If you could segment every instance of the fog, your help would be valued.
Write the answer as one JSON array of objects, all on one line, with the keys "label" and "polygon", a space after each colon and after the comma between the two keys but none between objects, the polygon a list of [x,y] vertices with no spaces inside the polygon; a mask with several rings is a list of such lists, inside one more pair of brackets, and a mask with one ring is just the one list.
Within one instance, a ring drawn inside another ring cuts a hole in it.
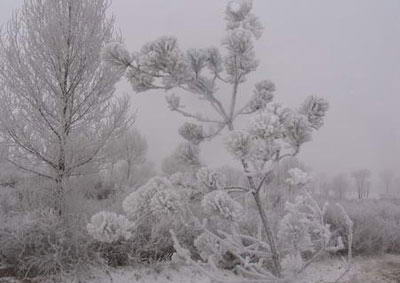
[{"label": "fog", "polygon": [[[264,79],[270,79],[277,85],[276,101],[294,107],[300,104],[308,94],[317,94],[328,99],[330,107],[325,125],[303,149],[299,157],[315,171],[333,173],[346,172],[360,168],[368,168],[375,172],[390,167],[398,174],[400,166],[400,116],[398,112],[400,104],[400,0],[377,1],[365,0],[350,0],[331,1],[309,0],[275,1],[255,0],[255,11],[266,28],[262,37],[256,44],[260,67],[240,91],[241,96],[249,95],[255,82]],[[223,13],[226,1],[164,0],[114,0],[110,10],[114,14],[128,49],[132,51],[138,50],[143,44],[162,35],[173,35],[177,37],[182,48],[218,46],[224,35]],[[149,158],[157,163],[167,156],[180,140],[177,130],[183,120],[179,115],[168,110],[163,93],[157,92],[135,94],[126,82],[120,82],[118,91],[132,94],[133,110],[137,112],[137,128],[146,136],[149,146]],[[206,143],[202,152],[204,161],[212,166],[216,166],[231,162],[224,150],[221,140]],[[0,23],[4,24],[11,16],[13,9],[21,5],[22,0],[1,0],[0,5]]]}]

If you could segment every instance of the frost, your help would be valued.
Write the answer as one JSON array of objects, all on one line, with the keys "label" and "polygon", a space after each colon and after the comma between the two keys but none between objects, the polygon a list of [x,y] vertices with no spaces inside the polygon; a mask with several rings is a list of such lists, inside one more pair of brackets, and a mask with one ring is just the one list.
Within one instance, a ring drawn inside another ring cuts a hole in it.
[{"label": "frost", "polygon": [[205,139],[204,138],[203,126],[188,122],[185,122],[179,129],[179,133],[182,137],[188,141],[193,143],[194,144],[198,144]]},{"label": "frost", "polygon": [[168,179],[163,177],[155,177],[150,179],[146,184],[142,186],[134,192],[127,196],[124,200],[122,205],[125,212],[130,219],[136,219],[143,215],[151,213],[151,202],[153,197],[156,193],[160,191],[164,191],[172,188],[172,185]]},{"label": "frost", "polygon": [[283,125],[285,129],[285,138],[288,144],[289,144],[294,148],[299,148],[303,144],[311,140],[311,134],[312,130],[309,122],[306,116],[292,110],[287,109],[281,114],[283,115],[282,120],[283,118]]},{"label": "frost", "polygon": [[307,117],[309,121],[313,128],[318,129],[323,125],[323,118],[324,118],[329,107],[328,103],[325,99],[314,96],[309,96],[305,101],[301,107],[299,111],[301,113]]},{"label": "frost", "polygon": [[208,189],[222,189],[225,185],[225,179],[223,175],[206,167],[202,167],[197,171],[196,175],[197,179],[200,183],[205,185]]},{"label": "frost", "polygon": [[224,218],[231,220],[236,220],[240,219],[243,215],[243,208],[240,203],[232,199],[226,191],[220,190],[215,190],[205,195],[203,199],[201,204],[205,211],[211,214],[218,214]]},{"label": "frost", "polygon": [[211,257],[217,262],[221,261],[223,259],[223,255],[228,251],[227,247],[224,246],[222,242],[217,239],[216,237],[212,237],[208,232],[203,232],[201,235],[196,238],[194,242],[194,246],[200,251],[200,255],[203,260],[207,260]]},{"label": "frost", "polygon": [[298,253],[294,255],[290,254],[286,255],[282,260],[282,267],[287,275],[292,275],[299,271],[303,266],[303,260],[300,254]]},{"label": "frost", "polygon": [[255,86],[254,94],[252,98],[249,102],[247,107],[247,111],[252,112],[262,109],[264,109],[267,105],[269,103],[273,100],[274,95],[275,87],[273,83],[267,80],[257,83]]},{"label": "frost", "polygon": [[295,186],[308,184],[310,180],[310,178],[307,172],[305,172],[298,168],[293,168],[288,170],[288,173],[290,177],[286,180],[288,184]]},{"label": "frost", "polygon": [[245,30],[235,29],[229,33],[223,42],[223,45],[228,49],[228,55],[226,56],[224,61],[227,74],[230,76],[230,81],[234,81],[237,77],[241,77],[243,82],[245,76],[252,71],[256,70],[258,66],[258,61],[255,57],[254,45],[253,45],[251,33]]},{"label": "frost", "polygon": [[166,96],[166,100],[169,108],[173,111],[179,108],[180,108],[180,97],[175,95],[176,94],[172,94],[168,96]]},{"label": "frost", "polygon": [[110,212],[103,211],[96,214],[91,217],[91,221],[87,225],[87,229],[89,234],[95,239],[102,242],[109,243],[115,242],[123,239],[128,240],[131,236],[131,232],[132,224],[125,216]]},{"label": "frost", "polygon": [[240,159],[244,159],[250,155],[252,148],[252,140],[251,136],[247,133],[243,131],[233,131],[228,137],[225,142],[228,151],[236,158],[240,160]]},{"label": "frost", "polygon": [[113,42],[108,44],[103,48],[103,49],[101,53],[101,57],[104,62],[111,65],[115,66],[123,70],[125,70],[130,64],[133,60],[133,58],[121,43],[117,42]]},{"label": "frost", "polygon": [[259,115],[252,119],[248,128],[248,132],[252,135],[258,137],[262,139],[274,139],[279,138],[282,134],[282,127],[279,120],[279,117],[271,113],[266,112]]},{"label": "frost", "polygon": [[232,1],[228,4],[225,12],[226,16],[225,18],[227,22],[227,29],[230,30],[241,28],[251,31],[257,39],[262,35],[263,27],[256,16],[254,14],[250,13],[252,8],[252,1],[248,0],[235,0],[237,1]]},{"label": "frost", "polygon": [[182,200],[179,194],[173,189],[168,189],[164,190],[159,190],[155,193],[151,199],[150,203],[150,207],[154,215],[162,216],[163,215],[172,215],[183,211]]}]

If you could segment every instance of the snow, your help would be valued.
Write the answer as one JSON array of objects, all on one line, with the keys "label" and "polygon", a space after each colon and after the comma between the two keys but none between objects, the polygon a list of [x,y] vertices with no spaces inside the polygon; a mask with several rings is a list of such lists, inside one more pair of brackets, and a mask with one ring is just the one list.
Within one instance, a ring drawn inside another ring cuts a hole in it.
[{"label": "snow", "polygon": [[[187,266],[176,266],[167,263],[163,264],[159,264],[148,267],[115,269],[111,271],[108,276],[104,273],[86,282],[90,283],[130,283],[134,282],[141,283],[166,283],[170,282],[177,283],[211,283],[211,280],[204,275]],[[398,283],[400,279],[400,256],[388,255],[376,257],[356,257],[350,270],[337,282],[350,283],[358,282],[369,283]],[[345,272],[345,266],[339,257],[322,259],[308,267],[303,275],[291,282],[302,283],[325,283],[334,282]]]}]

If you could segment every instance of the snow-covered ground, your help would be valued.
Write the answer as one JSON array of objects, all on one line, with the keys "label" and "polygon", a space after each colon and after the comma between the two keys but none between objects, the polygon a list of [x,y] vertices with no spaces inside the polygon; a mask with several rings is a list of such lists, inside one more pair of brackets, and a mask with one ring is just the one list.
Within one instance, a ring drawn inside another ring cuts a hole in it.
[{"label": "snow-covered ground", "polygon": [[[189,267],[182,267],[178,268],[165,264],[161,264],[150,268],[124,269],[114,270],[108,275],[93,278],[88,282],[93,283],[130,283],[134,282],[143,283],[211,283],[210,279],[194,270]],[[384,255],[386,256],[369,258],[359,257],[355,257],[351,270],[344,275],[338,282],[349,283],[400,283],[400,256]],[[296,283],[323,283],[334,282],[344,273],[344,267],[342,263],[339,259],[325,259],[311,265],[303,275],[295,280]]]},{"label": "snow-covered ground", "polygon": [[[353,263],[351,270],[344,275],[339,281],[335,281],[343,274],[344,269],[342,262],[338,259],[325,259],[311,265],[301,277],[286,283],[331,283],[335,282],[348,283],[400,283],[400,256],[388,255],[377,257],[355,257]],[[164,264],[158,264],[146,267],[112,269],[108,272],[97,270],[93,272],[94,275],[88,278],[78,280],[69,279],[62,282],[71,283],[83,282],[88,283],[212,283],[212,281],[206,276],[187,266],[179,267],[166,263]],[[0,283],[49,283],[55,281],[47,281],[42,278],[40,279],[24,281],[2,278]]]}]

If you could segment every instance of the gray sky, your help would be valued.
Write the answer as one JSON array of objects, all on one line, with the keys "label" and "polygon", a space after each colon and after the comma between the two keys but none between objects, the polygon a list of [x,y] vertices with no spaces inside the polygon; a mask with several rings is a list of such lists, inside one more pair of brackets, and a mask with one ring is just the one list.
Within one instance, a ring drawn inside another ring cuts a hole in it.
[{"label": "gray sky", "polygon": [[[362,168],[377,170],[392,168],[400,175],[400,80],[400,0],[337,0],[333,1],[307,0],[254,0],[254,11],[266,27],[263,37],[256,44],[258,57],[261,63],[257,73],[252,76],[240,92],[242,96],[250,95],[254,82],[266,79],[272,80],[277,86],[276,101],[296,108],[309,93],[324,96],[331,104],[324,127],[314,135],[314,140],[305,146],[299,157],[315,170],[336,173]],[[190,47],[206,47],[219,44],[224,34],[223,12],[227,1],[203,0],[114,0],[111,8],[129,50],[136,51],[146,42],[162,35],[175,35],[183,49]],[[170,153],[180,139],[176,131],[184,119],[168,110],[162,93],[134,94],[126,82],[119,84],[119,91],[132,94],[132,101],[138,112],[137,127],[148,138],[150,159],[157,162]],[[221,139],[216,139],[203,147],[203,160],[214,167],[231,161],[222,146]],[[10,19],[13,8],[21,6],[22,0],[0,0],[0,24]]]}]

